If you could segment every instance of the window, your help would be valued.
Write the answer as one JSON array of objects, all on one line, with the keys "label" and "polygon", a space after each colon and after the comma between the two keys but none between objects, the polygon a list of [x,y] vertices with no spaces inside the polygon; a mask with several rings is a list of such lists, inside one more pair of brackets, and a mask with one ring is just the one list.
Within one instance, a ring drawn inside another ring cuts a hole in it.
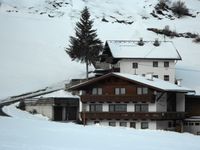
[{"label": "window", "polygon": [[127,104],[109,104],[109,112],[127,112]]},{"label": "window", "polygon": [[168,127],[171,128],[172,126],[172,122],[168,122]]},{"label": "window", "polygon": [[141,129],[148,129],[148,122],[141,122]]},{"label": "window", "polygon": [[100,124],[100,121],[94,121],[94,124]]},{"label": "window", "polygon": [[127,105],[125,104],[116,104],[115,107],[115,111],[119,112],[126,111],[127,111]]},{"label": "window", "polygon": [[142,88],[137,88],[137,93],[138,95],[142,95]]},{"label": "window", "polygon": [[115,105],[113,104],[109,104],[109,112],[114,112],[115,110]]},{"label": "window", "polygon": [[158,78],[158,75],[153,75],[154,78]]},{"label": "window", "polygon": [[120,122],[120,126],[125,127],[127,127],[127,122]]},{"label": "window", "polygon": [[126,93],[126,89],[124,88],[115,88],[115,95],[124,95]]},{"label": "window", "polygon": [[165,61],[167,62],[164,62],[164,67],[169,67],[169,62]]},{"label": "window", "polygon": [[132,63],[132,68],[137,69],[138,67],[138,63]]},{"label": "window", "polygon": [[102,88],[93,88],[92,91],[92,95],[102,95]]},{"label": "window", "polygon": [[135,112],[148,112],[148,104],[135,104]]},{"label": "window", "polygon": [[196,121],[195,126],[199,126],[200,124],[198,121],[197,123]]},{"label": "window", "polygon": [[116,126],[116,122],[109,122],[109,126]]},{"label": "window", "polygon": [[157,61],[153,61],[153,67],[158,67],[158,62]]},{"label": "window", "polygon": [[137,90],[137,94],[140,95],[144,94],[148,94],[148,88],[142,88],[138,87]]},{"label": "window", "polygon": [[102,104],[90,104],[90,112],[102,112]]},{"label": "window", "polygon": [[164,79],[165,81],[169,81],[169,75],[164,75]]},{"label": "window", "polygon": [[136,128],[136,123],[134,122],[130,122],[130,127],[132,128]]},{"label": "window", "polygon": [[189,122],[189,126],[193,126],[195,124],[193,122]]},{"label": "window", "polygon": [[143,95],[144,94],[148,94],[148,88],[142,88]]}]

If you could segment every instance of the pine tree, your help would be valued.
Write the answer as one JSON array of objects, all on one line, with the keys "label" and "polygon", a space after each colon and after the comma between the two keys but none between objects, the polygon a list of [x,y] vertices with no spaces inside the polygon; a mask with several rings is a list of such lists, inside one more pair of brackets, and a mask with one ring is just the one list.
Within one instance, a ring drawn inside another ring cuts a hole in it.
[{"label": "pine tree", "polygon": [[81,13],[81,16],[80,21],[76,23],[75,32],[75,37],[71,36],[69,41],[70,43],[69,47],[67,48],[66,49],[67,54],[71,57],[72,61],[76,60],[82,63],[86,63],[86,77],[88,80],[88,65],[89,65],[95,61],[96,61],[99,54],[102,50],[103,47],[102,44],[101,40],[98,39],[97,36],[96,30],[92,29],[93,23],[93,22],[94,21],[90,20],[90,14],[87,7],[85,7]]}]

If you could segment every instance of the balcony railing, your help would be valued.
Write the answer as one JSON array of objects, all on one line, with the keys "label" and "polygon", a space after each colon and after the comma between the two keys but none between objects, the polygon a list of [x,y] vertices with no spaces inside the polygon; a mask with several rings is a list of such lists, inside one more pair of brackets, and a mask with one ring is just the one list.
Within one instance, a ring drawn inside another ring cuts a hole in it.
[{"label": "balcony railing", "polygon": [[134,120],[138,119],[143,120],[143,119],[158,120],[181,120],[185,118],[185,113],[183,112],[82,112],[81,115],[82,119],[91,120],[113,120],[111,119],[118,120]]},{"label": "balcony railing", "polygon": [[101,103],[106,102],[110,103],[108,102],[126,102],[124,103],[133,102],[151,102],[151,103],[155,102],[155,97],[152,95],[130,95],[132,96],[126,95],[82,95],[81,98],[81,100],[83,103],[88,102],[99,102]]}]

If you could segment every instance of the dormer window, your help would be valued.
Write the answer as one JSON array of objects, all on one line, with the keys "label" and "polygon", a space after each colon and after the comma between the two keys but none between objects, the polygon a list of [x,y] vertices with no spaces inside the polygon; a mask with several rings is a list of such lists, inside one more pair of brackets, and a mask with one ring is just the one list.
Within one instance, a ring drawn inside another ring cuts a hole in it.
[{"label": "dormer window", "polygon": [[92,91],[92,95],[102,95],[102,88],[93,88]]}]

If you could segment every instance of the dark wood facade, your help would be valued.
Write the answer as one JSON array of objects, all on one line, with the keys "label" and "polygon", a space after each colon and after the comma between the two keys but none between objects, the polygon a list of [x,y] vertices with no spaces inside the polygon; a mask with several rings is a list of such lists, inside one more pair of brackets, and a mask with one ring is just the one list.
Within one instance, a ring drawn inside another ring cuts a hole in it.
[{"label": "dark wood facade", "polygon": [[195,116],[200,116],[200,96],[194,95],[187,95],[186,98],[186,103],[185,107],[187,114],[188,112],[188,117]]},{"label": "dark wood facade", "polygon": [[102,103],[106,102],[107,103],[127,103],[131,102],[135,103],[140,102],[144,103],[148,102],[153,103],[155,102],[155,96],[153,95],[101,95],[103,96],[96,95],[92,95],[86,94],[88,95],[82,95],[81,97],[81,101],[84,103],[88,102],[93,103],[97,102]]},{"label": "dark wood facade", "polygon": [[[147,110],[147,112],[138,112],[132,110],[131,112],[126,110],[125,112],[111,111],[109,110],[110,108],[106,111],[100,111],[100,112],[88,110],[84,110],[84,112],[81,112],[81,117],[84,123],[90,120],[172,120],[182,120],[186,117],[184,112],[176,112],[176,92],[169,92],[158,89],[153,87],[149,85],[143,84],[139,82],[127,79],[122,78],[114,75],[105,75],[105,77],[99,77],[99,79],[94,79],[74,88],[74,90],[82,90],[83,92],[81,96],[81,102],[89,107],[93,104],[97,104],[108,105],[105,107],[110,107],[109,103],[110,104],[127,104],[127,106],[136,107],[134,106],[130,105],[134,103],[145,104],[155,104],[165,93],[166,95],[165,100],[166,98],[166,110],[161,111],[157,112],[154,112]],[[120,94],[116,94],[115,91],[116,88],[124,88],[126,93]],[[137,93],[139,88],[144,88],[148,89],[146,94]],[[101,94],[95,94],[92,92],[94,88],[101,88]],[[157,95],[159,92],[160,96]]]},{"label": "dark wood facade", "polygon": [[185,117],[185,113],[169,112],[83,112],[82,114],[81,112],[82,119],[84,116],[86,120],[105,120],[103,119],[109,120],[113,120],[111,119],[118,120],[183,120]]},{"label": "dark wood facade", "polygon": [[[100,97],[105,100],[106,99],[102,98],[107,96],[108,99],[111,99],[108,97],[112,97],[113,101],[114,102],[115,102],[114,99],[120,99],[121,100],[126,99],[128,98],[137,100],[138,98],[138,101],[143,101],[154,102],[152,99],[153,94],[154,90],[152,88],[148,88],[148,94],[144,95],[137,95],[137,88],[140,87],[145,87],[147,86],[137,83],[135,83],[135,84],[131,82],[123,80],[113,76],[114,77],[110,77],[103,80],[98,81],[85,87],[83,87],[83,90],[85,90],[85,94],[83,95],[81,100],[85,101],[88,99],[90,99],[90,96],[96,96],[94,95],[92,95],[92,89],[96,87],[98,88],[102,88],[102,95],[96,95],[100,99],[101,99]],[[125,88],[126,90],[126,94],[124,95],[117,95],[118,98],[116,98],[115,89],[116,88]]]}]

